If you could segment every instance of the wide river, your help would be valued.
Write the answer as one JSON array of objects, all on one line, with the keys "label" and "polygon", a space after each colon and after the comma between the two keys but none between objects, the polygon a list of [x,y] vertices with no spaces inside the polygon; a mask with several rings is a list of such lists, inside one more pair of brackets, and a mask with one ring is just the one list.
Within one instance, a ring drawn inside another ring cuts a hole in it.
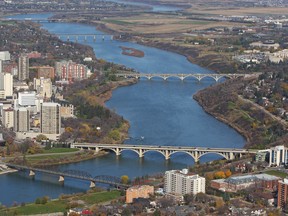
[{"label": "wide river", "polygon": [[[113,97],[105,104],[129,121],[131,125],[129,132],[131,139],[126,143],[157,145],[163,145],[241,148],[244,144],[245,139],[233,129],[204,112],[203,110],[192,97],[197,91],[215,83],[212,79],[207,78],[199,82],[193,79],[182,81],[175,78],[164,81],[160,79],[148,80],[141,80],[135,85],[119,88],[113,91]],[[144,73],[211,73],[211,71],[190,63],[184,56],[154,48],[143,46],[133,43],[110,40],[111,36],[106,36],[104,42],[99,35],[95,42],[89,36],[86,43],[83,38],[79,37],[79,43],[84,43],[93,47],[97,58],[101,58],[111,62],[125,65],[138,71]],[[112,154],[96,159],[68,165],[61,166],[62,169],[75,169],[87,171],[93,175],[111,175],[118,176],[127,175],[131,178],[148,174],[163,172],[170,169],[180,169],[193,165],[193,158],[183,153],[174,154],[169,161],[165,161],[161,154],[153,152],[148,153],[141,161],[134,152],[126,151],[119,158]],[[46,195],[54,199],[63,193],[72,193],[87,190],[90,183],[72,179],[65,179],[65,187],[58,184],[57,177],[53,176],[37,174],[35,180],[31,180],[26,173],[15,173],[11,174],[0,175],[0,203],[10,206],[14,202],[32,202],[38,197]],[[56,35],[67,34],[74,35],[78,33],[85,34],[103,34],[92,26],[79,24],[63,23],[43,23],[43,28]],[[145,52],[145,57],[140,58],[122,55],[120,46],[132,47]],[[220,157],[213,155],[202,156],[201,161],[210,161]],[[50,15],[33,15],[17,16],[18,19],[27,17],[40,18]],[[144,136],[143,140],[139,139]]]}]

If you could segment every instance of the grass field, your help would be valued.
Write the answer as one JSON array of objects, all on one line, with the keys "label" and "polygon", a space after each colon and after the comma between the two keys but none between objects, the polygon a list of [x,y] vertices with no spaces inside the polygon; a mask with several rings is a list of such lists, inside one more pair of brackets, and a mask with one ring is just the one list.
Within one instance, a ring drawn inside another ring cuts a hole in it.
[{"label": "grass field", "polygon": [[272,170],[268,170],[270,171],[266,171],[265,173],[271,175],[283,178],[286,178],[287,177],[287,173],[281,172],[282,171]]},{"label": "grass field", "polygon": [[79,151],[79,149],[71,148],[52,148],[48,150],[44,150],[43,153],[47,154],[48,153],[66,153],[75,152]]},{"label": "grass field", "polygon": [[[44,204],[34,204],[34,203],[19,207],[13,207],[9,209],[1,210],[0,211],[0,215],[6,215],[10,216],[15,215],[24,215],[45,214],[57,212],[65,212],[67,211],[67,207],[70,200],[62,199],[64,200],[57,200],[49,201],[48,203]],[[84,195],[78,196],[73,197],[72,199],[76,201],[79,200],[83,200],[87,206],[91,205],[116,199],[116,198],[120,197],[120,191],[106,191],[93,193],[89,193]]]}]

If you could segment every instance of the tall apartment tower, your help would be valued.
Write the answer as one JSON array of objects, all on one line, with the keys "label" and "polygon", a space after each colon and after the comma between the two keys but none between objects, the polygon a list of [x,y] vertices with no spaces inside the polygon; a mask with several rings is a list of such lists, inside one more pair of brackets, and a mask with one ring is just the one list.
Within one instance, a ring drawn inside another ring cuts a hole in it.
[{"label": "tall apartment tower", "polygon": [[14,131],[17,132],[26,132],[30,130],[30,121],[29,123],[30,117],[30,113],[28,109],[24,107],[19,107],[21,108],[16,108],[14,111]]},{"label": "tall apartment tower", "polygon": [[13,94],[13,75],[9,73],[0,73],[0,98],[12,98]]},{"label": "tall apartment tower", "polygon": [[170,193],[180,194],[182,195],[191,193],[195,194],[200,193],[200,192],[205,193],[205,178],[201,177],[197,174],[190,174],[187,169],[183,169],[182,171],[178,170],[174,170],[166,171],[165,173],[165,177],[164,188],[165,192]]},{"label": "tall apartment tower", "polygon": [[60,104],[56,103],[51,103],[45,102],[41,104],[41,108],[40,112],[41,116],[40,115],[41,121],[40,123],[41,127],[41,133],[46,134],[60,134],[61,125]]},{"label": "tall apartment tower", "polygon": [[278,184],[278,199],[277,206],[278,208],[282,208],[283,209],[287,205],[288,189],[288,179],[286,178],[284,179],[279,181]]},{"label": "tall apartment tower", "polygon": [[12,111],[15,111],[11,108],[7,108],[9,109],[4,109],[3,111],[2,122],[3,126],[7,128],[12,128],[14,125],[14,112]]},{"label": "tall apartment tower", "polygon": [[29,78],[29,59],[27,55],[25,54],[23,54],[19,57],[18,62],[18,79],[19,81],[23,81]]}]

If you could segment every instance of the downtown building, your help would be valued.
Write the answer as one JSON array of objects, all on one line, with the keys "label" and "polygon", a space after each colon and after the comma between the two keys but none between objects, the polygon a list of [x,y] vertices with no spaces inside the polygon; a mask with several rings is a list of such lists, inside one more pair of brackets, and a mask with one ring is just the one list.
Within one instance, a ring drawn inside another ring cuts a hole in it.
[{"label": "downtown building", "polygon": [[44,134],[60,134],[61,127],[61,123],[60,104],[56,103],[49,102],[45,102],[41,104],[40,113],[40,128],[41,126],[40,132]]},{"label": "downtown building", "polygon": [[12,98],[13,94],[13,75],[9,73],[0,73],[0,97],[1,99],[5,99]]},{"label": "downtown building", "polygon": [[198,174],[194,174],[188,173],[188,169],[184,169],[182,170],[173,170],[167,171],[165,172],[164,191],[167,193],[171,193],[184,195],[189,193],[196,194],[201,193],[199,192],[205,193],[205,185],[206,181],[204,177],[200,177]]},{"label": "downtown building", "polygon": [[38,95],[39,96],[45,98],[51,98],[52,94],[52,83],[50,78],[45,78],[41,77],[38,79],[34,78],[33,82],[34,86],[34,91],[35,89]]},{"label": "downtown building", "polygon": [[71,61],[66,61],[56,62],[56,75],[62,80],[68,81],[70,83],[74,81],[75,80],[82,80],[87,78],[88,70],[87,66],[86,66],[82,64],[78,64],[70,60]]},{"label": "downtown building", "polygon": [[23,107],[18,108],[14,109],[14,131],[17,132],[28,132],[30,129],[30,112],[27,108]]},{"label": "downtown building", "polygon": [[23,81],[27,79],[29,79],[29,57],[25,54],[23,54],[19,57],[18,62],[18,79],[19,81]]},{"label": "downtown building", "polygon": [[278,189],[277,206],[278,208],[282,208],[282,209],[286,208],[286,207],[288,203],[287,204],[288,192],[288,179],[286,178],[278,182]]}]

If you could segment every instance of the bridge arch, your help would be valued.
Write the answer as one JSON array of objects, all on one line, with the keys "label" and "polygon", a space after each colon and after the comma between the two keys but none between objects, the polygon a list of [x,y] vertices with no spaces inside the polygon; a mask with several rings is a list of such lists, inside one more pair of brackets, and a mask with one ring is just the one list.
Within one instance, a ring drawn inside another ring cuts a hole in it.
[{"label": "bridge arch", "polygon": [[139,151],[141,150],[138,151],[134,149],[122,149],[118,152],[121,153],[124,151],[129,151],[129,150],[134,152],[137,153],[138,156],[140,156],[140,155]]},{"label": "bridge arch", "polygon": [[98,149],[100,150],[99,151],[105,150],[103,151],[107,150],[111,151],[115,153],[117,156],[117,152],[116,148],[102,147]]},{"label": "bridge arch", "polygon": [[143,152],[142,152],[144,157],[145,153],[150,152],[157,152],[163,155],[165,159],[165,152],[161,151],[162,150],[158,150],[154,149],[156,150],[152,149],[146,149],[148,150],[143,150]]},{"label": "bridge arch", "polygon": [[169,156],[170,158],[173,154],[178,153],[183,153],[187,154],[193,158],[195,163],[197,160],[194,155],[189,152],[185,151],[174,151],[170,153]]},{"label": "bridge arch", "polygon": [[198,159],[199,161],[201,157],[208,154],[216,154],[221,156],[228,160],[230,159],[227,157],[228,156],[220,152],[205,152],[203,153],[198,154]]}]

